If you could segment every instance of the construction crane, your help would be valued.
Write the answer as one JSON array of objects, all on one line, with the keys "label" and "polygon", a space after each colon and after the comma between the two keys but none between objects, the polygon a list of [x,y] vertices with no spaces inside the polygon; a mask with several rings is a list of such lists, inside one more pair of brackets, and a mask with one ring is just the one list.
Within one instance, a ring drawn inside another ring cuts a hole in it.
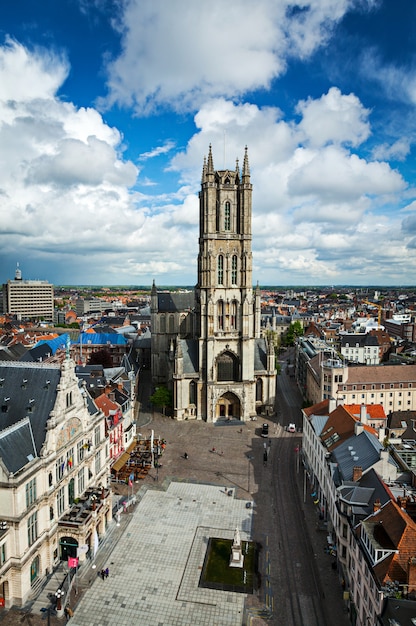
[{"label": "construction crane", "polygon": [[381,324],[381,321],[382,305],[365,300],[364,299],[363,303],[369,305],[378,309],[378,325],[380,328]]}]

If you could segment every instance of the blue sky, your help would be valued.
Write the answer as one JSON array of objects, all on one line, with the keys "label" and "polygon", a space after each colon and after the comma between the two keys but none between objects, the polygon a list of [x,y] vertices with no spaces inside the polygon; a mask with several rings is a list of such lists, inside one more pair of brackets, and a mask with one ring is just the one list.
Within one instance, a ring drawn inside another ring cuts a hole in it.
[{"label": "blue sky", "polygon": [[0,282],[13,278],[17,262],[25,279],[42,279],[58,284],[148,285],[195,285],[198,244],[198,197],[203,159],[212,143],[215,168],[235,167],[237,157],[241,163],[247,144],[253,185],[253,279],[261,285],[414,285],[416,272],[415,106],[416,100],[416,3],[412,0],[306,0],[299,4],[288,0],[212,0],[207,4],[184,0],[18,0],[3,4],[0,20]]}]

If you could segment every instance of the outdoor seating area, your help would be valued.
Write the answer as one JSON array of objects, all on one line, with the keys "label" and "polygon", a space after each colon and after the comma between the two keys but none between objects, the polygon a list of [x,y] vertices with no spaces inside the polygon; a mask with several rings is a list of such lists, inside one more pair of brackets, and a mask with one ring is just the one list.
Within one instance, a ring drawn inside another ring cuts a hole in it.
[{"label": "outdoor seating area", "polygon": [[59,525],[66,526],[78,526],[86,523],[92,515],[94,511],[98,511],[107,497],[110,495],[109,489],[102,487],[91,487],[86,490],[81,497],[77,498],[69,512],[62,516],[59,521]]},{"label": "outdoor seating area", "polygon": [[145,439],[137,439],[127,452],[122,455],[114,464],[111,470],[113,479],[119,482],[139,481],[145,478],[151,468],[160,466],[160,459],[166,446],[166,440],[159,438],[149,438]]}]

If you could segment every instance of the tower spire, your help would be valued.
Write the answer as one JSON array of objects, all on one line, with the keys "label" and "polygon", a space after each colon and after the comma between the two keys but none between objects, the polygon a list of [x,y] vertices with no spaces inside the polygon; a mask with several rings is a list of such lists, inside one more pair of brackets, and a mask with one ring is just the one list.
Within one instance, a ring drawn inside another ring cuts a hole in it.
[{"label": "tower spire", "polygon": [[206,157],[204,156],[202,172],[202,176],[201,180],[202,184],[205,180],[207,171],[207,164]]},{"label": "tower spire", "polygon": [[210,143],[209,148],[208,160],[207,169],[207,173],[210,174],[214,174],[214,169],[212,153],[212,147]]},{"label": "tower spire", "polygon": [[247,183],[247,179],[250,179],[250,173],[248,157],[248,150],[246,145],[245,150],[243,165],[243,169],[242,171],[243,181],[245,178]]}]

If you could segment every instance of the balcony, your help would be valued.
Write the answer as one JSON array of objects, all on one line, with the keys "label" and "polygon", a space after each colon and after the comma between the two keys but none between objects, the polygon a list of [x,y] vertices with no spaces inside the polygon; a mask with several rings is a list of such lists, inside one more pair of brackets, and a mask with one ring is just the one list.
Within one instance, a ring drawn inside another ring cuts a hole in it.
[{"label": "balcony", "polygon": [[110,494],[110,490],[105,488],[94,487],[86,490],[83,495],[79,498],[77,503],[72,506],[69,512],[63,515],[59,520],[59,526],[75,528],[88,524],[92,518],[97,516],[104,506],[108,497]]}]

